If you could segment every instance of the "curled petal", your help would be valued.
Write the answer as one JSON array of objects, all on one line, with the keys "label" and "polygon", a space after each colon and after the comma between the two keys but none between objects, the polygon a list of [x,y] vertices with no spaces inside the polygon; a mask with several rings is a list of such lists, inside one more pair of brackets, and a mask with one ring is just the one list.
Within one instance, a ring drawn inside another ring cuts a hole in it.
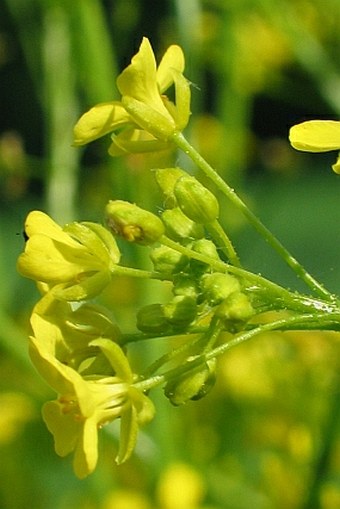
[{"label": "curled petal", "polygon": [[290,129],[289,138],[291,144],[296,150],[311,152],[325,152],[340,149],[340,121],[316,120],[311,120],[295,125]]}]

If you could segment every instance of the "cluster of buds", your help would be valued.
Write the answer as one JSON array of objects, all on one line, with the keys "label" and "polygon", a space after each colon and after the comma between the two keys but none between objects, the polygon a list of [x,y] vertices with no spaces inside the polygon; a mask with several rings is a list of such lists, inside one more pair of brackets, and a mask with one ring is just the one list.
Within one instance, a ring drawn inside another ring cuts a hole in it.
[{"label": "cluster of buds", "polygon": [[[200,183],[195,177],[187,175],[182,169],[177,167],[154,170],[155,177],[163,195],[165,208],[159,216],[143,209],[134,204],[118,200],[109,202],[106,208],[106,223],[113,234],[128,241],[149,246],[155,275],[172,282],[172,297],[165,303],[149,304],[138,310],[136,318],[136,326],[143,334],[151,336],[185,334],[199,330],[203,323],[207,326],[215,317],[224,329],[234,332],[241,329],[254,314],[253,307],[238,278],[226,271],[216,271],[216,264],[223,264],[218,252],[218,247],[213,240],[207,238],[207,227],[218,219],[219,211],[219,204],[214,194]],[[170,381],[166,386],[165,394],[175,405],[201,397],[213,386],[215,363],[198,365]],[[187,359],[199,355],[201,346],[194,345],[186,350]],[[180,356],[178,365],[184,360]]]}]

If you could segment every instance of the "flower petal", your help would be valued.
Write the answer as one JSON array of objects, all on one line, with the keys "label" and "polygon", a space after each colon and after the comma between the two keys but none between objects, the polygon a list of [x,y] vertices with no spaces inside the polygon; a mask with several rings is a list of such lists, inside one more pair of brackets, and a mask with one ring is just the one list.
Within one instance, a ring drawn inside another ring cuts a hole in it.
[{"label": "flower petal", "polygon": [[67,235],[63,231],[61,227],[56,223],[46,214],[44,212],[35,210],[29,213],[25,221],[25,232],[30,239],[33,235],[42,234],[53,239],[76,247],[77,243]]},{"label": "flower petal", "polygon": [[332,164],[332,168],[335,173],[340,175],[340,152],[339,154],[336,162],[333,166]]},{"label": "flower petal", "polygon": [[161,94],[169,88],[173,82],[173,71],[177,71],[179,73],[183,73],[185,65],[185,61],[183,52],[180,46],[176,45],[171,45],[166,51],[158,67],[157,72],[157,81]]},{"label": "flower petal", "polygon": [[121,103],[117,101],[109,102],[99,103],[81,116],[74,128],[74,146],[78,146],[86,144],[96,139],[101,137],[119,127],[131,122],[131,118]]},{"label": "flower petal", "polygon": [[110,340],[103,338],[94,340],[89,344],[99,347],[104,354],[106,356],[115,372],[116,376],[125,382],[132,383],[133,377],[129,363],[121,348],[117,344]]},{"label": "flower petal", "polygon": [[54,435],[55,449],[56,453],[60,456],[63,457],[69,454],[75,449],[79,436],[81,423],[75,420],[73,414],[65,414],[62,410],[62,406],[57,400],[46,402],[43,406],[42,412],[44,421],[48,429]]},{"label": "flower petal", "polygon": [[290,129],[289,138],[291,144],[296,150],[311,152],[325,152],[340,149],[340,121],[316,120],[312,120],[301,123],[294,126]]},{"label": "flower petal", "polygon": [[157,97],[158,93],[156,85],[156,63],[154,54],[150,43],[148,39],[144,37],[140,46],[138,53],[132,58],[131,63],[128,67],[124,69],[117,79],[117,86],[122,96],[129,95],[143,102],[150,103],[150,97],[155,96],[154,98],[157,102]]},{"label": "flower petal", "polygon": [[78,478],[83,479],[95,469],[98,459],[98,431],[96,419],[95,418],[90,418],[85,420],[76,448],[73,463],[74,471]]},{"label": "flower petal", "polygon": [[165,150],[169,148],[169,143],[156,139],[149,133],[143,130],[137,129],[126,129],[117,135],[113,134],[111,135],[112,143],[109,149],[109,154],[114,157],[123,155],[129,153],[144,153]]},{"label": "flower petal", "polygon": [[128,460],[132,453],[136,443],[138,432],[138,425],[136,416],[137,412],[135,408],[132,405],[124,411],[121,416],[120,434],[119,447],[118,453],[115,460],[118,465],[123,463]]},{"label": "flower petal", "polygon": [[93,298],[99,295],[111,281],[111,272],[108,270],[103,270],[98,272],[94,272],[92,275],[88,275],[79,283],[69,285],[65,284],[55,285],[51,290],[52,294],[56,299],[60,299],[66,301],[74,301],[76,302]]}]

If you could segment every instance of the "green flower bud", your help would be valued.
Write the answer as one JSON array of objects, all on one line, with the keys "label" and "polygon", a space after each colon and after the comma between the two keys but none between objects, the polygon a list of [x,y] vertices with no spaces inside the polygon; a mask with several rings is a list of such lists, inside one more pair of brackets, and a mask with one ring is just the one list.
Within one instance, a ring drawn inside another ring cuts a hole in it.
[{"label": "green flower bud", "polygon": [[108,203],[105,210],[106,219],[108,227],[115,235],[118,235],[130,242],[135,242],[144,245],[154,244],[164,233],[164,226],[160,218],[152,213],[141,208],[134,204],[121,200],[115,200]]},{"label": "green flower bud", "polygon": [[180,208],[176,207],[177,208],[169,209],[165,210],[162,214],[162,219],[165,226],[167,235],[174,240],[193,239],[201,238],[205,234],[202,226],[197,224],[192,221],[186,216],[183,213]]},{"label": "green flower bud", "polygon": [[203,365],[201,365],[188,372],[181,375],[175,379],[168,381],[164,389],[164,393],[173,405],[178,406],[183,404],[191,400],[197,400],[202,398],[211,390],[214,385],[216,377],[215,373],[216,371],[216,360],[212,359]]},{"label": "green flower bud", "polygon": [[163,333],[169,330],[170,326],[165,316],[162,304],[152,304],[143,307],[138,311],[136,316],[137,320],[136,326],[141,332],[158,334],[156,333]]},{"label": "green flower bud", "polygon": [[199,292],[196,282],[189,276],[184,274],[179,274],[174,278],[174,282],[173,293],[176,295],[181,295],[189,297],[196,299]]},{"label": "green flower bud", "polygon": [[177,167],[173,168],[156,169],[155,173],[155,177],[158,185],[163,193],[165,200],[164,206],[167,208],[174,208],[177,204],[176,199],[174,193],[174,188],[177,181],[181,176],[187,175],[185,171]]},{"label": "green flower bud", "polygon": [[216,220],[219,214],[219,205],[215,195],[202,185],[195,177],[183,176],[176,183],[174,190],[174,194],[177,200],[179,206],[185,215],[195,222],[201,224],[205,224],[210,223]]},{"label": "green flower bud", "polygon": [[163,309],[165,317],[172,326],[178,328],[184,328],[188,326],[195,318],[197,314],[197,307],[196,300],[191,297],[181,295],[177,295],[167,304],[163,305]]},{"label": "green flower bud", "polygon": [[215,312],[216,316],[225,320],[229,322],[245,322],[251,318],[254,314],[254,310],[246,294],[238,291],[235,291],[228,296],[217,308]]},{"label": "green flower bud", "polygon": [[[205,255],[209,260],[220,261],[216,246],[211,240],[204,238],[194,241],[191,247],[195,252]],[[209,268],[209,264],[193,259],[190,262],[190,266],[195,273],[202,273]]]},{"label": "green flower bud", "polygon": [[180,272],[186,266],[188,262],[188,258],[184,255],[173,249],[163,245],[158,247],[154,248],[150,254],[150,257],[153,263],[155,271],[156,271],[168,274],[174,274]]},{"label": "green flower bud", "polygon": [[240,284],[238,280],[233,276],[229,274],[214,272],[216,273],[206,274],[201,278],[201,287],[203,295],[208,302],[212,305],[219,304],[231,294],[236,291],[240,291]]}]

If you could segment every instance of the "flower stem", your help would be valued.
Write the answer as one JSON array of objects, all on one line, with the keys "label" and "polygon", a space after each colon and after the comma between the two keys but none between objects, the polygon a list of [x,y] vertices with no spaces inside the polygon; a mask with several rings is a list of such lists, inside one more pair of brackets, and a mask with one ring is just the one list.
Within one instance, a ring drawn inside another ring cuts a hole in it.
[{"label": "flower stem", "polygon": [[253,293],[257,291],[267,292],[267,298],[270,294],[272,299],[276,299],[278,308],[284,308],[296,311],[303,312],[322,311],[330,313],[339,310],[334,300],[330,304],[329,299],[325,300],[320,300],[296,293],[294,293],[267,279],[259,275],[248,271],[240,267],[236,267],[219,260],[214,260],[201,253],[196,252],[187,247],[180,244],[164,236],[159,240],[162,244],[180,252],[190,258],[192,258],[207,264],[216,271],[221,272],[227,272],[235,275],[241,278],[251,286],[249,290]]},{"label": "flower stem", "polygon": [[240,267],[241,265],[240,261],[233,245],[226,233],[220,224],[216,219],[214,222],[205,225],[212,238],[216,240],[231,264]]},{"label": "flower stem", "polygon": [[[263,324],[250,330],[242,332],[236,335],[230,340],[209,351],[203,353],[192,360],[188,360],[183,364],[158,375],[153,376],[145,380],[140,381],[134,384],[140,390],[147,391],[166,382],[168,379],[173,378],[196,367],[209,360],[220,356],[232,348],[241,344],[249,340],[262,333],[273,331],[298,330],[302,327],[306,329],[310,328],[316,328],[317,324],[321,329],[324,321],[326,327],[330,320],[329,316],[324,313],[320,314],[306,313],[307,314],[297,315],[281,318],[272,322]],[[339,323],[340,319],[340,313],[336,313],[333,318],[333,323]]]},{"label": "flower stem", "polygon": [[264,239],[281,257],[300,279],[304,281],[308,287],[320,297],[329,301],[334,301],[333,295],[327,290],[311,275],[305,269],[290,253],[281,243],[256,216],[236,193],[218,174],[185,138],[182,133],[176,132],[173,136],[174,143],[189,156],[192,160],[212,181],[229,200],[242,212],[249,222],[254,228]]}]

